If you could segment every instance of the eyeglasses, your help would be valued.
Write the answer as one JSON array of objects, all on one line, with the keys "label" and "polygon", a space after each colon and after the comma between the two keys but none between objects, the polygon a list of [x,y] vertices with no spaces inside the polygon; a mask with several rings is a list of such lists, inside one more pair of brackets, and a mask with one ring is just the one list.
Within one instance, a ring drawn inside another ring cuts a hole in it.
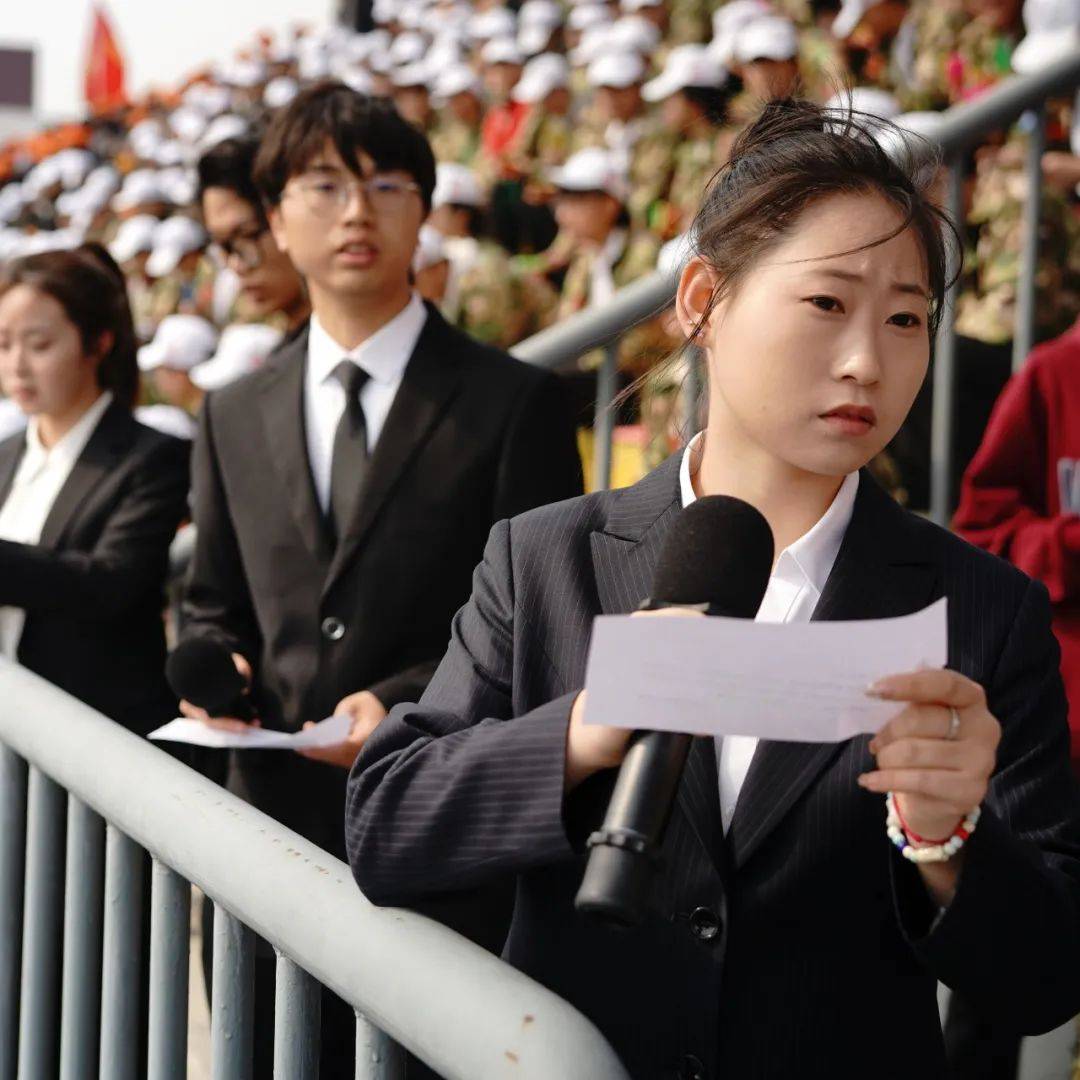
[{"label": "eyeglasses", "polygon": [[377,214],[392,214],[399,210],[410,193],[419,193],[421,189],[417,183],[404,181],[389,177],[375,176],[364,180],[352,181],[327,177],[303,178],[295,180],[294,189],[313,215],[323,217],[335,216],[346,209],[357,192],[361,192],[368,206]]},{"label": "eyeglasses", "polygon": [[260,265],[264,257],[260,242],[268,230],[264,227],[255,232],[240,234],[210,245],[210,255],[223,267],[233,260],[244,270],[251,270]]}]

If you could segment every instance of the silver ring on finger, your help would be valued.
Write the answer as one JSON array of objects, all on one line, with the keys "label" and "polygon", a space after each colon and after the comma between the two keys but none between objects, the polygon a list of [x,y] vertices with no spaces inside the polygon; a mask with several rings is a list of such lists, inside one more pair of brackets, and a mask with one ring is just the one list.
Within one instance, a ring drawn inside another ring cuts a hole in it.
[{"label": "silver ring on finger", "polygon": [[955,707],[949,707],[949,725],[946,733],[945,738],[949,740],[954,740],[958,738],[960,726],[960,715]]}]

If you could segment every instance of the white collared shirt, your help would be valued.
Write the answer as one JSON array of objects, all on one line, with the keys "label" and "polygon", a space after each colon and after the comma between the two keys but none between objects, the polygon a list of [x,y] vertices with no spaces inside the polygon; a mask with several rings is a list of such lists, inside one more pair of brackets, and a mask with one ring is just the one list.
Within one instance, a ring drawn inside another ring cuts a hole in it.
[{"label": "white collared shirt", "polygon": [[590,283],[589,302],[590,306],[605,303],[611,300],[617,290],[613,274],[615,265],[623,255],[627,245],[627,232],[623,229],[614,229],[593,259],[590,274]]},{"label": "white collared shirt", "polygon": [[313,313],[310,323],[304,390],[305,429],[309,462],[319,503],[325,513],[329,506],[333,447],[337,426],[345,407],[345,391],[333,372],[342,359],[350,359],[371,376],[360,392],[360,401],[364,414],[369,454],[373,453],[409,361],[427,318],[427,310],[419,296],[414,292],[405,308],[355,349],[347,350],[331,338]]},{"label": "white collared shirt", "polygon": [[[49,449],[41,443],[36,417],[30,420],[26,433],[26,448],[14,476],[9,494],[0,510],[0,539],[26,544],[37,544],[51,509],[77,461],[113,398],[111,391],[104,391],[70,429]],[[0,608],[0,654],[14,661],[25,622],[25,609],[5,606]]]},{"label": "white collared shirt", "polygon": [[[859,472],[852,472],[845,477],[829,509],[810,530],[783,550],[776,561],[755,621],[783,623],[809,622],[831,572],[852,515],[859,482]],[[758,741],[754,736],[716,737],[719,790],[723,828],[727,832]],[[684,451],[680,472],[681,500],[684,508],[696,500],[691,473],[691,457],[694,446],[701,437],[699,432]]]}]

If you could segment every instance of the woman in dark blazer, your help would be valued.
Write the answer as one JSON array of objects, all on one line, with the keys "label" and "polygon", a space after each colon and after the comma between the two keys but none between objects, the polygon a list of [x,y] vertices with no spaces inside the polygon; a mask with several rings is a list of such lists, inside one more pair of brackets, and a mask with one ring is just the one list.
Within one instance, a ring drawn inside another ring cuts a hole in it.
[{"label": "woman in dark blazer", "polygon": [[[706,196],[692,235],[696,252],[680,278],[676,310],[689,339],[703,348],[709,367],[709,423],[692,445],[633,487],[543,508],[496,526],[445,658],[419,705],[397,707],[370,738],[350,777],[346,832],[354,877],[371,901],[435,910],[447,900],[516,879],[516,904],[504,957],[582,1009],[609,1039],[635,1078],[945,1078],[947,1071],[934,991],[940,979],[997,1024],[1018,1032],[1046,1031],[1080,1010],[1080,803],[1069,770],[1065,706],[1045,589],[1011,567],[897,507],[864,469],[898,430],[924,378],[946,286],[946,227],[927,194],[927,152],[869,118],[841,118],[804,103],[782,100],[766,107]],[[897,674],[872,689],[898,711],[877,735],[834,744],[726,740],[695,738],[679,788],[648,917],[637,930],[617,932],[580,921],[573,908],[588,836],[601,822],[630,733],[612,726],[586,725],[585,659],[594,615],[632,612],[648,594],[657,557],[679,508],[705,494],[730,494],[756,505],[773,529],[777,558],[758,620],[859,619],[904,615],[948,597],[949,668]],[[904,822],[886,832],[886,791]]]},{"label": "woman in dark blazer", "polygon": [[30,418],[27,430],[0,443],[0,654],[25,666],[134,731],[145,733],[176,715],[176,702],[163,677],[165,642],[162,616],[169,544],[187,508],[188,452],[186,443],[144,427],[131,417],[138,377],[131,316],[120,273],[103,250],[89,247],[74,251],[37,254],[11,263],[0,276],[0,386]]}]

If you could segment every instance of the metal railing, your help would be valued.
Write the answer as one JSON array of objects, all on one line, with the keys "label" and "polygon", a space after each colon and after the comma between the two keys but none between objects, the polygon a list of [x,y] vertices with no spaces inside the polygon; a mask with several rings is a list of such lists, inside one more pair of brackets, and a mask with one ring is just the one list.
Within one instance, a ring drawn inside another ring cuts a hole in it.
[{"label": "metal railing", "polygon": [[[300,1080],[318,1075],[320,982],[356,1009],[357,1080],[389,1080],[402,1076],[405,1047],[445,1077],[467,1080],[508,1077],[542,1080],[626,1080],[627,1073],[597,1029],[568,1003],[495,957],[429,919],[403,910],[374,908],[359,892],[346,865],[149,744],[16,664],[0,660],[0,1077],[36,1080],[59,1073],[61,1079],[178,1080],[186,1075],[190,882],[215,904],[210,1050],[213,1080],[239,1080],[251,1077],[253,933],[263,936],[277,951],[274,1051],[275,1080]],[[140,1060],[139,966],[145,901],[150,904],[148,1055]],[[149,897],[143,897],[143,848],[153,857]]]},{"label": "metal railing", "polygon": [[[1080,87],[1080,54],[1080,50],[1033,75],[1009,78],[971,103],[955,106],[944,113],[936,141],[940,144],[948,173],[947,210],[960,225],[964,154],[988,136],[1022,118],[1030,137],[1025,168],[1029,197],[1025,209],[1013,346],[1013,370],[1020,368],[1034,341],[1038,223],[1041,201],[1041,157],[1045,142],[1045,101]],[[601,307],[588,308],[521,343],[512,350],[517,357],[542,367],[558,368],[597,348],[604,348],[604,361],[598,370],[595,427],[594,487],[602,488],[610,484],[612,420],[611,404],[615,394],[618,341],[629,328],[664,311],[674,300],[676,277],[657,271],[620,290],[612,300]],[[931,447],[931,518],[946,525],[953,506],[954,435],[957,405],[955,312],[956,288],[949,294],[936,345],[932,376],[933,396]]]}]

